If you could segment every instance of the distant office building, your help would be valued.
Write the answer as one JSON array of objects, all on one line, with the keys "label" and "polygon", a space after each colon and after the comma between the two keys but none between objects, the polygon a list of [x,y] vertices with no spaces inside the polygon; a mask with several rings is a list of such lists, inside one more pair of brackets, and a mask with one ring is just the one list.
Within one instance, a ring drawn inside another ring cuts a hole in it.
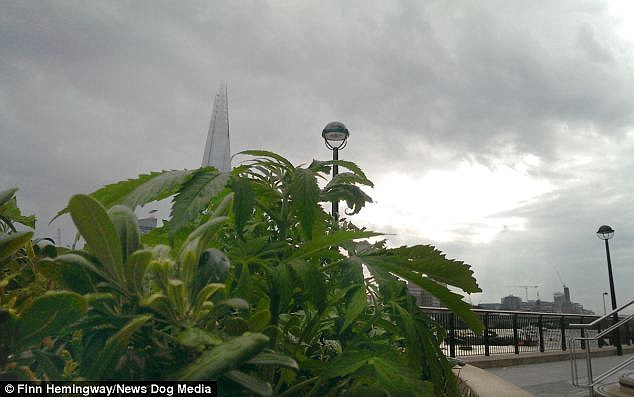
[{"label": "distant office building", "polygon": [[522,301],[521,298],[511,295],[501,298],[501,304],[493,303],[483,303],[478,305],[478,308],[492,310],[512,310],[532,312],[555,313],[582,314],[594,314],[594,312],[583,308],[582,304],[571,301],[570,289],[564,285],[564,292],[556,291],[553,295],[553,302],[534,300]]},{"label": "distant office building", "polygon": [[223,81],[220,86],[219,90],[215,98],[213,110],[201,166],[211,166],[222,172],[226,172],[231,171],[230,142],[229,129],[227,86]]},{"label": "distant office building", "polygon": [[412,283],[407,282],[407,287],[411,295],[415,297],[418,306],[429,307],[441,307],[441,304],[439,300],[428,292],[417,285]]},{"label": "distant office building", "polygon": [[154,217],[150,217],[146,218],[143,218],[138,220],[139,228],[141,234],[145,234],[156,228],[158,223],[158,219]]},{"label": "distant office building", "polygon": [[501,299],[501,309],[504,310],[520,310],[521,304],[522,302],[520,297],[517,297],[513,295],[508,295],[510,296],[506,296]]}]

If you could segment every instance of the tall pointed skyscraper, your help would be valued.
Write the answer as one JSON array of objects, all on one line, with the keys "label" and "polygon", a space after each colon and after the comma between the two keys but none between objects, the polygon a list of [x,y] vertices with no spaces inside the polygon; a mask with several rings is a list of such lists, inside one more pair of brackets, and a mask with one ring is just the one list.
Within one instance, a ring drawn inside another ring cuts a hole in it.
[{"label": "tall pointed skyscraper", "polygon": [[213,166],[223,173],[231,170],[229,127],[227,91],[227,84],[223,81],[215,98],[214,105],[203,157],[202,166]]}]

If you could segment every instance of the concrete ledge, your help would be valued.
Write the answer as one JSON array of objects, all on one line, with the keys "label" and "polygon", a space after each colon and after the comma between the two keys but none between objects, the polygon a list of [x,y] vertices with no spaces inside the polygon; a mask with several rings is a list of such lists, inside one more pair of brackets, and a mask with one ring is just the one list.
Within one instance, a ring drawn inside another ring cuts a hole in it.
[{"label": "concrete ledge", "polygon": [[469,365],[464,365],[466,366],[454,368],[454,373],[463,381],[462,386],[467,388],[469,397],[534,397],[534,395],[482,369]]},{"label": "concrete ledge", "polygon": [[[492,368],[531,364],[552,362],[559,361],[568,361],[571,353],[560,351],[542,353],[538,352],[524,353],[518,355],[514,354],[509,354],[485,356],[472,356],[458,358],[466,363],[479,368]],[[591,352],[592,357],[599,357],[612,356],[616,355],[616,349],[612,347],[604,347],[599,349],[593,349]],[[630,354],[634,353],[634,345],[623,346],[623,350],[624,354]],[[585,358],[585,351],[581,350],[576,353],[577,360]]]}]

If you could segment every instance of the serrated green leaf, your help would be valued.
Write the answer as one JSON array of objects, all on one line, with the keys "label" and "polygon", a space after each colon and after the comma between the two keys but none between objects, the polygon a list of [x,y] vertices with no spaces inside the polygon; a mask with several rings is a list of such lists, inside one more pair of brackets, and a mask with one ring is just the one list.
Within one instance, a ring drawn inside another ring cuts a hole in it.
[{"label": "serrated green leaf", "polygon": [[448,308],[462,318],[470,328],[477,332],[481,332],[483,326],[478,317],[472,312],[467,304],[462,300],[462,296],[451,291],[446,287],[433,280],[412,271],[403,266],[398,265],[391,262],[389,257],[385,257],[380,255],[370,255],[363,257],[363,261],[370,266],[370,272],[374,266],[384,269],[419,286],[440,300]]},{"label": "serrated green leaf", "polygon": [[409,312],[393,301],[392,305],[396,310],[401,321],[401,325],[404,330],[407,337],[407,348],[406,353],[408,357],[410,367],[415,368],[419,366],[420,358],[423,354],[423,350],[417,330],[415,320]]},{"label": "serrated green leaf", "polygon": [[318,173],[322,173],[329,174],[330,172],[331,167],[327,162],[313,159],[308,168],[314,172]]},{"label": "serrated green leaf", "polygon": [[318,209],[317,205],[319,198],[320,191],[315,176],[311,170],[302,168],[296,168],[289,186],[289,191],[292,198],[291,207],[300,222],[301,227],[308,239],[312,239],[312,232],[315,219],[315,214]]},{"label": "serrated green leaf", "polygon": [[274,286],[274,290],[279,296],[279,306],[278,308],[279,312],[285,312],[290,305],[292,293],[295,286],[293,283],[292,276],[287,264],[281,263],[276,267],[272,273]]},{"label": "serrated green leaf", "polygon": [[292,257],[295,258],[303,258],[311,256],[321,250],[340,245],[345,242],[351,241],[356,239],[367,238],[381,235],[382,234],[369,231],[339,230],[327,235],[318,237],[306,243],[298,249],[293,252]]},{"label": "serrated green leaf", "polygon": [[[140,175],[136,178],[121,181],[107,185],[90,194],[94,198],[102,204],[106,209],[116,204],[121,204],[126,205],[133,209],[138,205],[142,205],[148,202],[156,200],[160,200],[174,194],[180,185],[193,171],[183,170],[154,172]],[[68,212],[68,208],[64,208],[58,212],[49,224],[53,222],[58,217]],[[159,179],[158,176],[166,175]]]},{"label": "serrated green leaf", "polygon": [[133,211],[137,206],[141,206],[147,203],[164,199],[176,193],[181,186],[189,179],[195,170],[172,170],[170,171],[163,171],[159,173],[155,172],[153,177],[149,178],[137,186],[124,196],[121,197],[120,202],[113,202],[128,206]]},{"label": "serrated green leaf", "polygon": [[345,201],[347,206],[352,211],[346,211],[346,214],[351,215],[359,213],[366,203],[373,203],[371,197],[366,194],[359,186],[346,184],[336,184],[323,189],[319,197],[319,201],[324,202],[341,201]]},{"label": "serrated green leaf", "polygon": [[336,165],[344,167],[353,172],[354,174],[359,176],[366,180],[368,179],[365,174],[357,164],[353,162],[344,160],[330,160],[326,161],[322,161],[321,166],[327,165],[329,166]]},{"label": "serrated green leaf", "polygon": [[237,156],[241,154],[259,157],[271,158],[275,160],[280,164],[283,165],[289,169],[292,169],[293,167],[292,163],[283,157],[273,152],[262,150],[248,150],[237,153]]},{"label": "serrated green leaf", "polygon": [[482,292],[473,276],[473,272],[470,266],[461,261],[449,259],[432,245],[417,245],[416,246],[395,248],[389,251],[401,265],[432,278],[437,281],[455,286],[460,288],[467,293],[473,293]]},{"label": "serrated green leaf", "polygon": [[345,320],[340,332],[345,331],[363,312],[368,305],[366,292],[365,291],[365,286],[359,286],[352,296],[352,298],[348,304],[346,308],[345,316]]},{"label": "serrated green leaf", "polygon": [[208,207],[211,200],[219,194],[225,187],[231,175],[230,173],[219,173],[212,168],[207,167],[197,170],[193,175],[181,188],[176,196],[174,197],[171,214],[171,220],[169,224],[169,236],[172,240],[177,232],[182,228],[194,220],[200,215],[202,210]]},{"label": "serrated green leaf", "polygon": [[203,353],[200,357],[180,371],[176,378],[180,380],[187,381],[214,379],[226,371],[237,367],[257,355],[261,350],[265,348],[269,340],[267,336],[257,333],[253,334],[249,333],[245,333],[207,351]]},{"label": "serrated green leaf", "polygon": [[327,292],[323,274],[316,264],[300,260],[293,260],[291,263],[292,268],[302,282],[304,290],[309,298],[309,301],[321,310],[326,304],[326,294]]},{"label": "serrated green leaf", "polygon": [[329,181],[325,188],[326,189],[336,185],[347,184],[359,184],[368,186],[373,187],[373,183],[364,177],[358,175],[350,172],[342,172],[344,173],[339,173],[333,178]]}]

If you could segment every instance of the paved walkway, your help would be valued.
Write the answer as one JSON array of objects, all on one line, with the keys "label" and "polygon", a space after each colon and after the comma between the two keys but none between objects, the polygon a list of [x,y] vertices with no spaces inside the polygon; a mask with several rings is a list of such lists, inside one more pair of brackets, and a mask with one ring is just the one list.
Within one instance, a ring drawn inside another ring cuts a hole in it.
[{"label": "paved walkway", "polygon": [[[568,360],[564,361],[551,362],[536,364],[519,365],[497,368],[488,368],[487,370],[495,375],[528,391],[538,397],[575,397],[588,395],[587,389],[574,387],[571,383],[571,377],[570,364]],[[595,376],[615,366],[630,357],[634,356],[634,354],[627,354],[623,356],[596,357],[592,359],[593,373]],[[585,359],[578,360],[579,376],[586,375],[585,364]],[[614,375],[607,382],[617,381],[620,374],[632,370],[632,365],[621,372]],[[585,382],[585,379],[579,381]]]}]

